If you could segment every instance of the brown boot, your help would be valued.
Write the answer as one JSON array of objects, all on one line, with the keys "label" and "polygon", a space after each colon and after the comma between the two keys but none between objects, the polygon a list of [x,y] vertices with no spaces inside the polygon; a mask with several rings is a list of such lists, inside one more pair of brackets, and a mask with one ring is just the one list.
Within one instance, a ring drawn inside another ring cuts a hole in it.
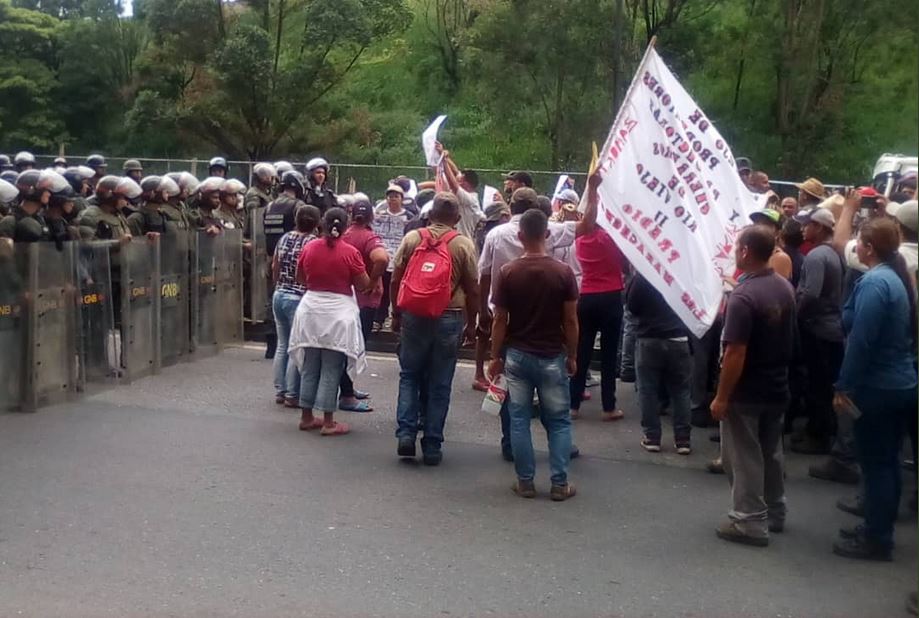
[{"label": "brown boot", "polygon": [[563,485],[554,485],[551,487],[550,496],[551,500],[556,501],[564,501],[573,497],[576,495],[576,489],[570,482]]}]

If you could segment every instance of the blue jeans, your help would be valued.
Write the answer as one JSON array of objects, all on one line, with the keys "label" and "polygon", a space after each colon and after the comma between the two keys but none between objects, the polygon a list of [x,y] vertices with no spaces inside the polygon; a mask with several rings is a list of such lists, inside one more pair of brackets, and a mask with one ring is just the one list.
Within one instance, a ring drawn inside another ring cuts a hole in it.
[{"label": "blue jeans", "polygon": [[635,366],[642,420],[641,424],[646,438],[653,441],[660,441],[662,432],[660,418],[661,401],[660,394],[663,385],[670,399],[675,443],[690,442],[692,358],[688,341],[673,341],[668,339],[648,338],[638,338],[636,346]]},{"label": "blue jeans", "polygon": [[[448,310],[438,318],[424,318],[403,312],[399,349],[400,373],[396,437],[414,439],[417,433],[420,411],[424,409],[422,448],[423,453],[434,453],[440,451],[443,440],[443,431],[449,406],[453,379],[464,321],[462,312]],[[423,396],[422,389],[426,381],[428,391]]]},{"label": "blue jeans", "polygon": [[342,352],[326,349],[309,347],[304,349],[304,359],[301,374],[300,393],[299,400],[301,408],[323,413],[330,413],[336,411],[338,407],[338,399],[339,383],[346,366],[347,358]]},{"label": "blue jeans", "polygon": [[272,301],[273,312],[277,335],[277,345],[273,363],[275,391],[277,395],[293,399],[298,399],[300,390],[300,376],[295,364],[289,362],[288,347],[292,324],[301,296],[285,292],[275,292]]},{"label": "blue jeans", "polygon": [[857,448],[858,459],[864,479],[865,532],[868,539],[877,544],[888,548],[893,546],[893,532],[901,495],[901,478],[898,457],[902,440],[906,415],[915,415],[917,407],[917,389],[899,390],[866,389],[851,393],[852,400],[862,413],[861,417],[854,422],[854,432]]},{"label": "blue jeans", "polygon": [[546,358],[527,353],[514,348],[508,348],[505,363],[505,374],[508,392],[507,406],[510,423],[510,440],[513,451],[516,474],[520,480],[531,481],[535,475],[535,461],[530,428],[533,415],[533,393],[535,389],[539,397],[540,418],[547,432],[552,485],[563,485],[567,483],[567,472],[571,451],[570,386],[566,368],[565,355]]}]

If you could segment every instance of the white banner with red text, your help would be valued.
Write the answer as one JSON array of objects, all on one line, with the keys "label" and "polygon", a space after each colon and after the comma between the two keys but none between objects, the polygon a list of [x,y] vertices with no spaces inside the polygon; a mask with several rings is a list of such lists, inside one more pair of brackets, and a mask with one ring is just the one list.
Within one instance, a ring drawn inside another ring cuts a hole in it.
[{"label": "white banner with red text", "polygon": [[734,275],[734,239],[739,230],[748,224],[756,202],[737,174],[733,154],[723,138],[651,47],[645,55],[600,155],[599,164],[602,176],[598,222],[611,235],[627,259],[659,291],[692,333],[701,337],[713,323],[722,299],[722,275]]}]

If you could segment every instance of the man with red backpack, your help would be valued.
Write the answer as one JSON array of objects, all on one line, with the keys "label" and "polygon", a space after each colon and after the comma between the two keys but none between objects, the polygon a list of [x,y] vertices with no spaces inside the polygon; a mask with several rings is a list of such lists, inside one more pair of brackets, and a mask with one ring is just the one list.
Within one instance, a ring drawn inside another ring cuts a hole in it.
[{"label": "man with red backpack", "polygon": [[457,354],[464,332],[470,338],[475,332],[478,302],[476,250],[473,240],[457,233],[454,227],[460,219],[458,200],[454,195],[441,192],[434,197],[429,226],[407,233],[395,255],[391,292],[395,308],[392,326],[394,332],[401,332],[399,354],[401,368],[397,409],[397,452],[400,457],[415,457],[419,412],[424,409],[422,448],[423,462],[427,465],[438,465],[442,459],[443,430],[449,405]]}]

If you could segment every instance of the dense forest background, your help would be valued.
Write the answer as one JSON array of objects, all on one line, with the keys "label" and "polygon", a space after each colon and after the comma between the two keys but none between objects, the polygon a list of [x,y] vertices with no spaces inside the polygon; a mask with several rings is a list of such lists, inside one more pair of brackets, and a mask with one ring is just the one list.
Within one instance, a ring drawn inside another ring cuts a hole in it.
[{"label": "dense forest background", "polygon": [[317,152],[339,161],[401,165],[423,164],[419,134],[437,113],[450,115],[441,135],[464,166],[579,170],[587,167],[590,140],[602,141],[649,38],[656,35],[659,52],[730,141],[735,154],[751,156],[756,166],[781,179],[816,175],[828,181],[864,180],[881,152],[915,153],[919,144],[917,3],[912,0],[414,0],[59,0],[0,0],[0,151],[70,152],[165,157],[224,155],[235,159],[302,159]]}]

